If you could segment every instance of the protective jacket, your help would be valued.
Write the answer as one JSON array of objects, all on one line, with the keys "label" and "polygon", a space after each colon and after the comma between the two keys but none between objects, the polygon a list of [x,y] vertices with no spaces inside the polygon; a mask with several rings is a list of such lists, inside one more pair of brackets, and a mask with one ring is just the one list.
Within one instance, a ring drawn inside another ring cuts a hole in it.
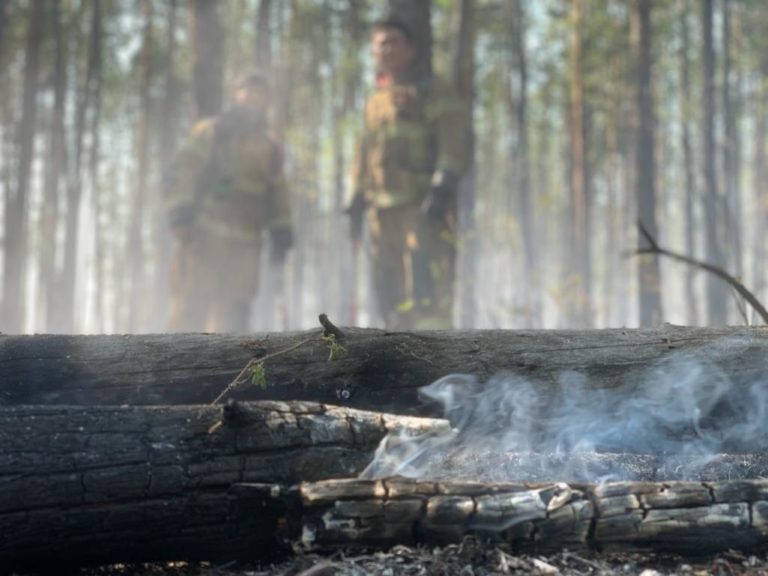
[{"label": "protective jacket", "polygon": [[220,237],[255,241],[265,229],[289,228],[290,224],[290,205],[283,172],[283,151],[281,145],[267,131],[263,121],[256,121],[232,111],[214,118],[202,120],[193,129],[190,137],[178,156],[170,185],[167,206],[171,224],[192,224],[202,233]]},{"label": "protective jacket", "polygon": [[353,195],[362,194],[370,205],[385,208],[422,202],[429,189],[434,172],[440,170],[460,174],[466,166],[466,123],[461,104],[450,85],[437,79],[406,79],[398,81],[389,76],[379,75],[377,79],[375,91],[366,103],[364,117],[364,131],[358,150],[352,173]]}]

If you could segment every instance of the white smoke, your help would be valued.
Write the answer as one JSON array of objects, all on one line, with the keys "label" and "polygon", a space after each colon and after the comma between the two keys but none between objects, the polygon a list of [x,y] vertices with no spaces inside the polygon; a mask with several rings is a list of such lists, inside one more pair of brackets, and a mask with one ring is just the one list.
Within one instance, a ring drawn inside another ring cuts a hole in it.
[{"label": "white smoke", "polygon": [[718,466],[738,476],[755,473],[756,459],[761,467],[767,456],[756,456],[768,449],[768,358],[762,378],[734,382],[717,364],[727,354],[732,355],[748,343],[731,339],[693,355],[673,354],[641,375],[608,389],[592,387],[583,375],[572,372],[560,374],[555,387],[511,373],[497,375],[484,383],[471,375],[451,374],[419,390],[424,400],[440,404],[453,429],[451,433],[388,437],[383,440],[371,465],[362,474],[368,478],[396,475],[437,479],[460,476],[497,481],[551,480],[590,481],[626,479],[719,479]]}]

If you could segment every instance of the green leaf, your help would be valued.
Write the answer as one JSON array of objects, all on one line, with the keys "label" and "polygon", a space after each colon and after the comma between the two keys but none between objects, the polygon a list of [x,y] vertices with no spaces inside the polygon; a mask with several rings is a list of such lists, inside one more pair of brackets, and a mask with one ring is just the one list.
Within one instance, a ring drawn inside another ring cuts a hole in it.
[{"label": "green leaf", "polygon": [[323,338],[329,346],[329,356],[328,361],[333,361],[338,360],[344,357],[347,353],[347,349],[337,342],[335,336],[332,334]]},{"label": "green leaf", "polygon": [[250,367],[251,381],[253,385],[261,387],[264,390],[267,386],[265,371],[263,363],[259,362],[259,363],[254,364]]}]

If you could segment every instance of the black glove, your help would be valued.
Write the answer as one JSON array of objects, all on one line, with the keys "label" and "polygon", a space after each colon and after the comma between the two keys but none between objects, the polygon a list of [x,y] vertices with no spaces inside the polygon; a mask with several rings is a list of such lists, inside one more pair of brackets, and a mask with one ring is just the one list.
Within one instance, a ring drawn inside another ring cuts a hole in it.
[{"label": "black glove", "polygon": [[291,228],[277,228],[270,231],[270,254],[272,262],[279,265],[283,263],[288,251],[293,247],[293,234]]},{"label": "black glove", "polygon": [[344,213],[348,215],[350,219],[350,239],[354,242],[359,242],[362,237],[364,218],[367,206],[364,196],[358,193],[353,198],[350,204],[344,209]]},{"label": "black glove", "polygon": [[431,182],[431,188],[421,205],[421,213],[428,217],[440,220],[444,218],[450,209],[456,205],[458,190],[459,179],[458,175],[452,172],[443,170],[438,170],[433,175]]}]

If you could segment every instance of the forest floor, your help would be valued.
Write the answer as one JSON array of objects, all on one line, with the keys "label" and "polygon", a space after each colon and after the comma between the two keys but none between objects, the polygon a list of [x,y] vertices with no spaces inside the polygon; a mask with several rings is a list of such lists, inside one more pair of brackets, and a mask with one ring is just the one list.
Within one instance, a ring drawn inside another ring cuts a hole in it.
[{"label": "forest floor", "polygon": [[768,554],[748,555],[735,551],[729,551],[713,557],[693,559],[676,556],[643,553],[575,554],[567,551],[548,555],[513,555],[499,547],[482,543],[468,537],[463,543],[439,548],[417,548],[398,546],[386,552],[372,552],[367,554],[338,552],[331,556],[308,554],[297,555],[281,563],[269,566],[237,565],[233,563],[220,565],[175,563],[130,566],[120,565],[82,571],[82,576],[342,576],[479,576],[529,574],[559,576],[639,575],[643,576],[680,575],[701,576],[768,575]]}]

